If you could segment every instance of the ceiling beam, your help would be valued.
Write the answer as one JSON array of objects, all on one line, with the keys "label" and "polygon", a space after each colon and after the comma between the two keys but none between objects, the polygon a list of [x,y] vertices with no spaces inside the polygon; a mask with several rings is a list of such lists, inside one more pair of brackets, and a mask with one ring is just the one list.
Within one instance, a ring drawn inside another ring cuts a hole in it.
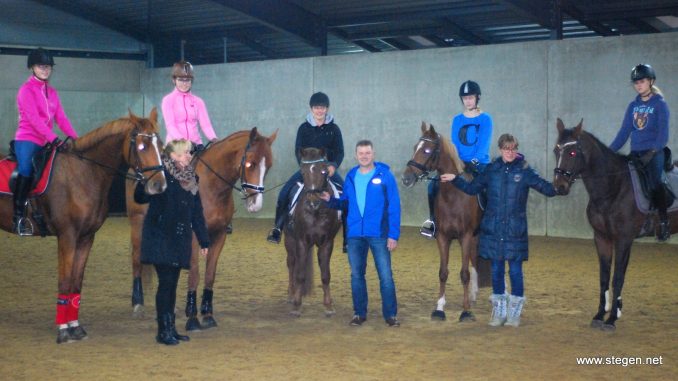
[{"label": "ceiling beam", "polygon": [[635,19],[629,19],[623,20],[630,24],[637,28],[637,29],[643,33],[660,33],[661,31],[653,26],[646,22],[641,19],[637,19],[633,18]]},{"label": "ceiling beam", "polygon": [[404,43],[398,38],[386,38],[380,40],[398,50],[412,50],[412,48],[408,45]]},{"label": "ceiling beam", "polygon": [[623,20],[666,16],[678,16],[678,5],[670,6],[655,7],[645,6],[641,2],[638,6],[630,7],[620,10],[605,9],[595,12],[590,12],[586,14],[586,20],[603,21]]},{"label": "ceiling beam", "polygon": [[545,5],[550,5],[551,0],[550,1],[536,0],[504,0],[502,1],[510,5],[516,11],[522,15],[532,20],[542,26],[548,29],[556,29],[558,25],[554,25],[554,21],[550,10],[545,7]]},{"label": "ceiling beam", "polygon": [[561,2],[562,11],[566,13],[575,20],[589,29],[604,37],[613,36],[618,36],[619,32],[613,30],[601,23],[593,20],[589,20],[586,15],[582,12],[570,1],[565,0]]},{"label": "ceiling beam", "polygon": [[488,40],[464,28],[452,19],[448,17],[445,17],[439,20],[445,30],[450,32],[455,35],[473,44],[478,45],[484,44],[488,43]]},{"label": "ceiling beam", "polygon": [[308,11],[301,7],[283,0],[210,0],[232,10],[242,15],[252,18],[265,25],[273,29],[298,38],[315,48],[326,48],[326,41],[327,29],[325,24],[321,17]]},{"label": "ceiling beam", "polygon": [[106,15],[92,7],[85,5],[80,2],[76,3],[68,0],[32,0],[35,2],[50,7],[54,9],[83,19],[105,27],[117,32],[133,38],[141,42],[148,42],[148,35],[147,31],[136,28],[111,15]]},{"label": "ceiling beam", "polygon": [[369,52],[381,52],[381,50],[365,42],[358,40],[351,39],[345,32],[339,29],[335,29],[330,33],[345,41],[355,45]]}]

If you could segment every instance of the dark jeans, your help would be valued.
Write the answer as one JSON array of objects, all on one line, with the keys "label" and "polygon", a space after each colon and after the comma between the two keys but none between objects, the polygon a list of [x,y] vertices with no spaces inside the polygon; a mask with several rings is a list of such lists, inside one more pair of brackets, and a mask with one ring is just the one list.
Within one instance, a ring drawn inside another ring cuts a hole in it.
[{"label": "dark jeans", "polygon": [[15,153],[17,161],[17,165],[19,174],[25,177],[31,177],[33,174],[33,168],[32,159],[36,152],[40,150],[43,147],[30,141],[15,141],[14,146]]},{"label": "dark jeans", "polygon": [[[645,164],[644,168],[647,174],[649,181],[650,192],[653,193],[662,187],[665,177],[663,169],[664,161],[664,151],[659,149],[654,155],[650,161],[646,164]],[[637,156],[639,159],[649,152],[647,151],[632,151],[631,155]]]},{"label": "dark jeans", "polygon": [[[511,284],[511,295],[522,297],[524,294],[523,275],[522,266],[522,260],[509,260],[509,276]],[[493,260],[491,261],[492,273],[492,279],[493,293],[500,295],[505,293],[505,260]]]},{"label": "dark jeans", "polygon": [[387,238],[363,237],[348,238],[348,257],[351,270],[351,283],[354,311],[355,315],[365,318],[367,314],[368,296],[365,276],[366,270],[368,249],[371,250],[380,283],[380,287],[382,302],[382,312],[384,319],[386,319],[397,316],[397,302],[395,286],[392,275],[391,262],[391,254],[387,247]]},{"label": "dark jeans", "polygon": [[157,316],[161,316],[164,314],[174,314],[174,311],[176,299],[176,291],[181,269],[178,267],[156,264],[154,265],[158,278],[158,287],[156,295],[156,306]]}]

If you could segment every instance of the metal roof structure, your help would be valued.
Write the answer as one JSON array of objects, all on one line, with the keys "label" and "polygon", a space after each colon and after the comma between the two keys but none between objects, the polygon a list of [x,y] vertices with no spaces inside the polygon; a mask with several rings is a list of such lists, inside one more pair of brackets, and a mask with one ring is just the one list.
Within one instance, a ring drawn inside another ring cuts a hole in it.
[{"label": "metal roof structure", "polygon": [[[31,0],[37,3],[99,25],[137,40],[149,49],[131,54],[132,58],[148,60],[152,67],[168,66],[182,56],[195,64],[205,64],[344,54],[508,43],[522,41],[627,35],[678,31],[678,0],[374,0],[54,0]],[[88,52],[87,56],[106,56],[107,52]],[[62,55],[78,55],[63,50]]]}]

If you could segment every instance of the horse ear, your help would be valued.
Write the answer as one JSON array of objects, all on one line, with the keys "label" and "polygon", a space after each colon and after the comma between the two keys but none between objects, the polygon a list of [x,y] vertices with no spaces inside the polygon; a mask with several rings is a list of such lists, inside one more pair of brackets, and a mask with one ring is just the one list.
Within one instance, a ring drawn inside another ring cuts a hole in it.
[{"label": "horse ear", "polygon": [[138,121],[139,118],[132,112],[130,108],[128,108],[129,118],[134,122]]},{"label": "horse ear", "polygon": [[560,132],[558,133],[562,133],[565,128],[564,124],[560,118],[557,118],[557,124],[556,122],[557,130]]},{"label": "horse ear", "polygon": [[427,125],[425,121],[422,121],[421,127],[422,133],[425,133],[426,132],[428,128],[427,129]]},{"label": "horse ear", "polygon": [[258,134],[258,131],[256,125],[255,128],[254,126],[250,132],[249,140],[250,142],[254,141],[254,140]]},{"label": "horse ear", "polygon": [[436,131],[433,125],[431,124],[430,123],[429,128],[430,133],[435,135],[436,133]]},{"label": "horse ear", "polygon": [[579,136],[583,129],[583,118],[582,118],[579,123],[574,129],[574,132],[576,136]]},{"label": "horse ear", "polygon": [[267,138],[267,139],[270,145],[271,144],[276,140],[279,130],[280,129],[276,129],[274,133]]},{"label": "horse ear", "polygon": [[153,123],[157,124],[158,119],[158,115],[157,108],[155,107],[153,107],[150,113],[149,118]]}]

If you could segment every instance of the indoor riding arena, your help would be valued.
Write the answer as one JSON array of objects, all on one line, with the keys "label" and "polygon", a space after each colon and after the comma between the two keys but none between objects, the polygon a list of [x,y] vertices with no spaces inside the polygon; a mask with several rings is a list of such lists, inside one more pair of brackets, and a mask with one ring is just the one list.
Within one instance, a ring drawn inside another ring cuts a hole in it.
[{"label": "indoor riding arena", "polygon": [[[62,108],[80,137],[133,112],[149,124],[157,114],[156,136],[164,141],[167,133],[161,102],[175,88],[170,74],[174,61],[191,61],[195,76],[190,91],[203,99],[218,140],[255,127],[270,145],[260,183],[246,189],[263,197],[263,208],[246,207],[243,198],[247,149],[222,163],[241,175],[231,184],[235,214],[218,262],[213,290],[213,316],[218,326],[189,333],[190,341],[171,346],[158,344],[155,298],[158,280],[152,267],[143,268],[144,308],[132,309],[132,228],[125,211],[125,187],[128,169],[162,168],[157,154],[149,165],[131,154],[147,148],[125,137],[120,168],[106,168],[113,179],[110,190],[80,196],[100,199],[109,211],[89,250],[78,255],[86,261],[78,320],[87,338],[58,344],[56,319],[59,276],[57,237],[21,237],[12,231],[13,196],[0,180],[0,289],[0,339],[0,378],[10,380],[74,379],[81,380],[388,380],[678,380],[678,273],[678,212],[669,209],[673,237],[663,243],[650,236],[633,241],[624,280],[617,320],[610,325],[594,319],[602,302],[599,259],[587,213],[592,197],[591,177],[564,166],[565,145],[586,171],[609,163],[584,161],[579,135],[608,147],[618,134],[628,105],[638,95],[629,74],[637,64],[651,64],[670,114],[667,147],[678,153],[678,3],[667,1],[418,0],[362,0],[196,1],[3,0],[0,20],[0,155],[7,156],[20,119],[16,93],[31,75],[26,56],[40,46],[55,56],[49,85],[57,89]],[[451,242],[444,320],[431,318],[439,298],[440,255],[435,241],[421,236],[419,227],[428,217],[427,186],[433,171],[409,188],[401,181],[422,135],[422,122],[433,125],[441,140],[450,139],[452,118],[463,110],[458,87],[470,79],[482,86],[481,109],[493,117],[490,157],[501,156],[496,143],[501,134],[511,134],[519,140],[519,152],[543,179],[567,185],[569,191],[548,199],[534,190],[528,196],[529,260],[523,264],[526,299],[519,326],[490,327],[492,288],[481,287],[470,310],[476,320],[459,322],[463,310],[462,255],[458,241]],[[379,283],[371,253],[367,260],[368,315],[361,327],[348,325],[353,316],[350,269],[339,232],[334,242],[330,283],[334,314],[326,314],[319,268],[314,266],[313,293],[304,297],[300,317],[290,313],[285,245],[266,242],[280,188],[300,167],[294,152],[297,130],[309,113],[309,97],[318,91],[329,95],[329,112],[341,131],[345,155],[337,171],[343,176],[356,165],[355,144],[364,138],[373,141],[376,160],[389,166],[398,183],[401,206],[401,236],[391,258],[401,326],[389,327],[382,316]],[[176,295],[176,327],[184,334],[188,271],[182,270]],[[39,203],[70,186],[61,180],[32,202]],[[612,220],[607,228],[642,222],[637,211],[633,221]],[[202,294],[205,260],[201,257],[198,295]],[[70,213],[64,205],[52,205],[47,213]],[[630,201],[609,212],[642,208]],[[626,155],[631,149],[628,143],[617,152]]]}]

